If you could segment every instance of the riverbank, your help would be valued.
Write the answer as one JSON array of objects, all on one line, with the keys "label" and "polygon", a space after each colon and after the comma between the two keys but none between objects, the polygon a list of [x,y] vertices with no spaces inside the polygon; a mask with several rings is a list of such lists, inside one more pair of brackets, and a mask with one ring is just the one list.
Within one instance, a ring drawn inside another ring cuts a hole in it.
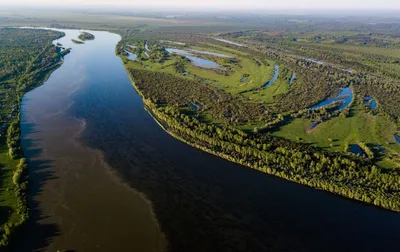
[{"label": "riverbank", "polygon": [[[114,49],[120,39],[118,35],[106,32],[89,31],[97,38],[85,44],[76,45],[70,40],[80,35],[80,30],[61,30],[67,35],[57,42],[68,48],[72,48],[72,53],[66,58],[61,68],[50,76],[45,84],[25,95],[22,104],[21,122],[22,142],[24,153],[29,161],[29,206],[31,207],[32,217],[23,228],[20,237],[25,242],[16,244],[15,251],[32,251],[41,250],[50,251],[65,250],[90,251],[164,251],[168,243],[159,227],[149,200],[133,186],[128,185],[115,171],[104,158],[105,154],[101,147],[88,145],[85,136],[93,131],[93,124],[98,120],[108,118],[107,111],[115,111],[109,101],[113,94],[108,91],[112,84],[112,91],[118,91],[117,87],[124,89],[123,93],[127,95],[126,88],[134,94],[119,58],[115,56]],[[99,112],[95,110],[103,106]],[[94,114],[96,119],[91,119]]]},{"label": "riverbank", "polygon": [[[41,85],[48,79],[50,75],[62,65],[62,59],[69,51],[63,53],[49,41],[45,47],[41,49],[40,53],[27,63],[29,67],[22,72],[16,79],[18,84],[14,87],[17,94],[15,103],[17,104],[10,116],[12,120],[9,124],[6,134],[2,134],[0,160],[2,167],[1,185],[3,192],[2,199],[11,206],[8,210],[9,218],[7,222],[1,227],[0,231],[1,235],[0,244],[0,249],[7,249],[14,238],[18,235],[18,231],[25,222],[29,219],[30,213],[28,202],[28,165],[24,156],[21,146],[20,114],[22,97],[31,90]],[[52,40],[61,38],[63,35],[56,35],[59,33],[54,33]],[[11,104],[4,104],[5,108]],[[7,210],[2,209],[2,214]],[[10,194],[14,194],[14,200]],[[15,211],[16,215],[11,213]]]},{"label": "riverbank", "polygon": [[[168,127],[163,127],[170,135],[194,147],[233,162],[276,176],[321,190],[328,191],[348,198],[378,206],[395,211],[400,211],[399,196],[396,192],[398,183],[391,184],[392,189],[388,191],[382,191],[375,189],[377,184],[386,180],[395,181],[397,177],[395,173],[386,173],[365,161],[335,154],[331,154],[316,148],[310,148],[306,145],[298,144],[281,139],[259,135],[255,137],[241,133],[233,128],[220,128],[214,125],[202,123],[196,119],[182,113],[178,109],[164,105],[154,103],[152,98],[146,97],[135,80],[137,76],[131,76],[132,83],[136,90],[141,95],[146,106],[151,109],[152,113],[162,125],[167,125]],[[141,78],[140,85],[146,85],[145,80]],[[351,183],[346,176],[354,177]],[[211,132],[205,129],[212,127]],[[347,181],[343,183],[343,177]],[[264,142],[269,142],[268,146]],[[370,179],[371,175],[375,179]],[[222,132],[217,134],[214,132]]]}]

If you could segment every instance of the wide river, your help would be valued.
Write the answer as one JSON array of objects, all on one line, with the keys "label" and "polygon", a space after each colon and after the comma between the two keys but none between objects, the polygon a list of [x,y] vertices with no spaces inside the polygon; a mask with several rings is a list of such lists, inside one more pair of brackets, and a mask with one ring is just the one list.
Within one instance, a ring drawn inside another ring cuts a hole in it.
[{"label": "wide river", "polygon": [[400,251],[400,214],[387,211],[352,201],[251,170],[197,150],[171,137],[158,126],[144,109],[141,97],[135,92],[125,71],[122,62],[115,54],[115,47],[121,37],[112,33],[92,31],[97,38],[82,45],[71,43],[70,38],[77,38],[79,32],[75,30],[63,30],[67,35],[58,42],[73,50],[65,58],[64,63],[42,86],[26,94],[22,103],[22,145],[30,164],[30,201],[33,217],[21,232],[21,239],[15,251],[55,251],[65,249],[76,251],[162,251],[166,246],[172,251],[204,252],[213,251]]}]

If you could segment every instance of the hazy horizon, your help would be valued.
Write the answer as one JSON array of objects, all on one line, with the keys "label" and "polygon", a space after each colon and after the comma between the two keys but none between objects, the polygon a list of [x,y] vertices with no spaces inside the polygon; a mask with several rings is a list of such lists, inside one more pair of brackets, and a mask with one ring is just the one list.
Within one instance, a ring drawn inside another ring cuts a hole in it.
[{"label": "hazy horizon", "polygon": [[234,0],[221,0],[217,1],[209,0],[196,1],[174,0],[168,1],[167,5],[165,1],[159,0],[149,0],[145,1],[133,0],[67,0],[60,2],[54,2],[54,0],[37,0],[33,4],[31,0],[17,0],[11,1],[0,0],[0,5],[7,6],[40,7],[58,7],[65,6],[78,8],[84,6],[102,7],[107,6],[111,6],[117,8],[125,6],[149,9],[157,9],[164,8],[169,9],[173,8],[180,9],[203,9],[212,6],[214,11],[223,9],[230,10],[252,9],[257,10],[279,9],[280,10],[313,10],[318,9],[333,10],[356,9],[365,10],[395,10],[400,9],[400,1],[394,0],[374,0],[370,1],[360,0],[338,0],[334,1],[330,0],[286,0],[270,2],[271,1],[255,0],[240,1]]}]

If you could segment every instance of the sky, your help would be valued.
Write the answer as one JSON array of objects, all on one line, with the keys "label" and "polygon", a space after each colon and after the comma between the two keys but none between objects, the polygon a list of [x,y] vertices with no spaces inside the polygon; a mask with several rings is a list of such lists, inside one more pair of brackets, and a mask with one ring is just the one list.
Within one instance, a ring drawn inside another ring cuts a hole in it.
[{"label": "sky", "polygon": [[33,5],[37,6],[42,5],[52,6],[57,5],[111,5],[115,6],[126,5],[145,7],[158,6],[156,7],[164,6],[173,8],[175,7],[188,8],[211,7],[233,9],[239,9],[243,8],[250,9],[385,9],[387,10],[400,9],[400,0],[61,0],[10,0],[0,0],[0,4],[6,5],[11,3],[14,5],[22,5],[26,6]]}]

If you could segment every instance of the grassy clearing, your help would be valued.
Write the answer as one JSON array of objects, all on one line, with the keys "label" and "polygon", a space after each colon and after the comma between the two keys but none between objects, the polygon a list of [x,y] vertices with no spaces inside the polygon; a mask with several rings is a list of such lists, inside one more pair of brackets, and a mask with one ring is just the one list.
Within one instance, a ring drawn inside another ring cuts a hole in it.
[{"label": "grassy clearing", "polygon": [[[346,118],[337,117],[325,122],[321,124],[309,133],[305,132],[312,123],[309,119],[296,119],[289,124],[281,127],[278,131],[274,132],[274,135],[286,138],[295,141],[307,143],[327,149],[331,151],[343,152],[346,144],[356,144],[360,142],[364,142],[368,145],[374,145],[378,144],[390,152],[400,153],[400,145],[394,143],[393,133],[396,129],[396,125],[392,121],[385,117],[380,115],[374,116],[364,111],[359,105],[355,104],[351,110],[350,116]],[[386,160],[381,160],[378,164],[385,167],[394,167],[394,164]]]},{"label": "grassy clearing", "polygon": [[255,102],[260,102],[268,104],[272,104],[275,102],[275,98],[274,98],[276,95],[283,94],[289,91],[290,87],[288,82],[280,79],[277,79],[272,85],[264,89],[263,89],[245,94],[245,96]]}]

